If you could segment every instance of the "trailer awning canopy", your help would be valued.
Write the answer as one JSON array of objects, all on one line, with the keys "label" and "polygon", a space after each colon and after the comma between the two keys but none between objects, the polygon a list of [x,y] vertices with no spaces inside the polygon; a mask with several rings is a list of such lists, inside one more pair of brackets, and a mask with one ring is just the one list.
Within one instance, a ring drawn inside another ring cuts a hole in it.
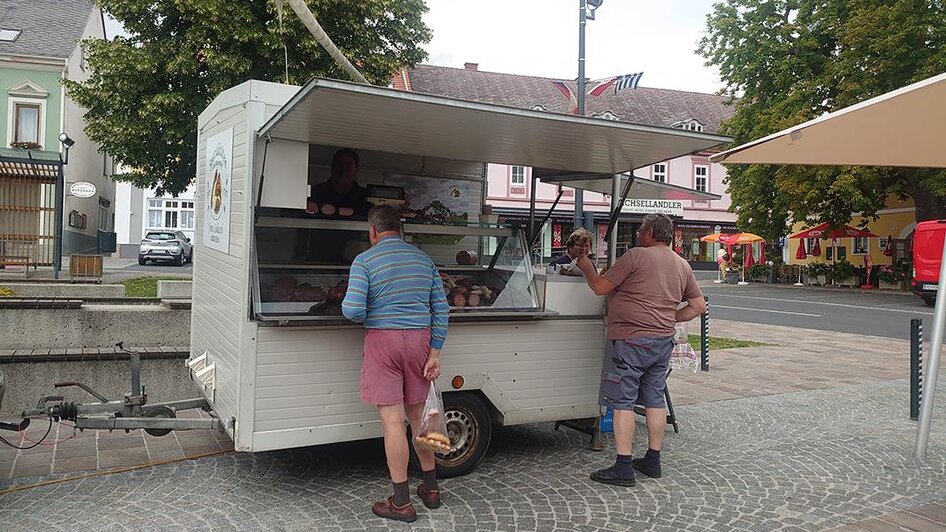
[{"label": "trailer awning canopy", "polygon": [[928,79],[865,101],[760,139],[712,156],[711,161],[722,163],[825,165],[851,165],[946,168],[946,73]]},{"label": "trailer awning canopy", "polygon": [[[632,183],[628,198],[654,200],[717,200],[722,197],[716,194],[698,191],[688,188],[655,181],[648,179],[636,177]],[[543,182],[596,192],[608,195],[612,194],[613,176],[604,176],[597,174],[564,174],[543,169],[535,169],[532,174]],[[622,174],[619,190],[623,191],[629,176]]]},{"label": "trailer awning canopy", "polygon": [[682,130],[514,108],[324,79],[315,79],[308,83],[261,128],[258,135],[307,143],[476,162],[523,165],[541,169],[554,169],[557,173],[576,172],[608,176],[717,146],[728,141],[726,137]]}]

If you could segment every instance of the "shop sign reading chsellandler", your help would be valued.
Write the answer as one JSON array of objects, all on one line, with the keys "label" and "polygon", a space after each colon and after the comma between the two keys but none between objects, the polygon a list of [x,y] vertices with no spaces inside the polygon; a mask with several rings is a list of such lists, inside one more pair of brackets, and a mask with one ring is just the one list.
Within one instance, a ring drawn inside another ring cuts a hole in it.
[{"label": "shop sign reading chsellandler", "polygon": [[624,201],[621,212],[627,214],[646,214],[661,213],[670,216],[682,217],[684,213],[683,202],[678,200],[633,199],[629,198]]},{"label": "shop sign reading chsellandler", "polygon": [[229,254],[230,213],[232,158],[233,127],[207,139],[205,148],[206,160],[203,196],[203,241],[206,246]]}]

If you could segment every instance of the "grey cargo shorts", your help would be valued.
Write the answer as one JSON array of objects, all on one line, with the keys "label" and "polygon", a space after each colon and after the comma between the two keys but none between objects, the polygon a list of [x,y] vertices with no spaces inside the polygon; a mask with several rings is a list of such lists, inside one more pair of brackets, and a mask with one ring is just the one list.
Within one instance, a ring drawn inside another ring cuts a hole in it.
[{"label": "grey cargo shorts", "polygon": [[610,340],[604,354],[599,399],[599,404],[617,410],[633,410],[636,405],[652,408],[662,408],[666,406],[665,397],[666,382],[668,367],[673,348],[673,336],[661,337],[632,338],[625,340]]}]

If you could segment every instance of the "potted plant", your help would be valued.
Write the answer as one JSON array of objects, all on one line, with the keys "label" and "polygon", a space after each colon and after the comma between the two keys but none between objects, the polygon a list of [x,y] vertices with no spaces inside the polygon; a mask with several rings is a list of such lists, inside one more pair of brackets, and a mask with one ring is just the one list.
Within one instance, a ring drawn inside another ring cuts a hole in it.
[{"label": "potted plant", "polygon": [[750,281],[755,282],[768,282],[770,267],[765,264],[757,264],[750,267],[747,273]]},{"label": "potted plant", "polygon": [[831,269],[831,274],[832,278],[838,285],[852,287],[859,285],[857,271],[854,265],[844,259],[842,261],[835,263]]},{"label": "potted plant", "polygon": [[808,284],[813,285],[823,285],[827,284],[827,276],[831,267],[824,263],[818,262],[807,265],[806,274]]},{"label": "potted plant", "polygon": [[903,283],[905,279],[902,273],[893,266],[888,265],[884,265],[879,268],[878,272],[879,288],[886,290],[903,290]]},{"label": "potted plant", "polygon": [[10,143],[10,147],[17,149],[25,150],[36,149],[41,149],[42,147],[41,145],[35,142],[29,141],[21,141],[19,142],[15,141]]}]

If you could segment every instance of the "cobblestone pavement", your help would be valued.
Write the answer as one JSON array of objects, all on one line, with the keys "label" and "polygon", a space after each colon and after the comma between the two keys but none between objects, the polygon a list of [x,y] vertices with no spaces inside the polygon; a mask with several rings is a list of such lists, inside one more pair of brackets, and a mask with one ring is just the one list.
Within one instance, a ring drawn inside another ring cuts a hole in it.
[{"label": "cobblestone pavement", "polygon": [[[937,404],[928,461],[920,463],[911,458],[915,423],[905,419],[898,405],[906,394],[906,380],[680,406],[681,433],[667,436],[663,479],[641,479],[635,488],[618,488],[592,483],[587,473],[612,462],[612,452],[592,453],[581,436],[543,424],[500,430],[494,437],[494,451],[472,475],[443,481],[445,506],[430,512],[418,504],[420,517],[413,530],[760,530],[816,530],[832,528],[946,499],[946,400]],[[39,487],[1,495],[0,520],[8,529],[37,530],[403,530],[409,527],[376,519],[367,508],[372,500],[388,494],[382,451],[378,441],[252,454],[236,453]],[[642,447],[642,430],[638,430],[637,448]]]},{"label": "cobblestone pavement", "polygon": [[[677,371],[671,376],[670,387],[674,404],[681,405],[887,381],[904,378],[908,373],[907,343],[899,340],[783,327],[714,320],[711,333],[715,336],[762,341],[771,345],[711,352],[711,371],[695,373]],[[226,434],[205,431],[181,431],[157,439],[136,430],[127,435],[122,432],[88,431],[55,446],[42,445],[27,451],[16,451],[0,445],[0,480],[51,474],[65,474],[132,466],[233,448]],[[46,422],[37,419],[27,433],[28,440],[17,439],[16,444],[24,446],[41,438],[46,428]],[[74,432],[62,425],[54,428],[49,441],[64,440]],[[902,418],[908,415],[908,404],[905,395],[897,402]],[[182,417],[192,415],[195,411],[180,412]]]}]

